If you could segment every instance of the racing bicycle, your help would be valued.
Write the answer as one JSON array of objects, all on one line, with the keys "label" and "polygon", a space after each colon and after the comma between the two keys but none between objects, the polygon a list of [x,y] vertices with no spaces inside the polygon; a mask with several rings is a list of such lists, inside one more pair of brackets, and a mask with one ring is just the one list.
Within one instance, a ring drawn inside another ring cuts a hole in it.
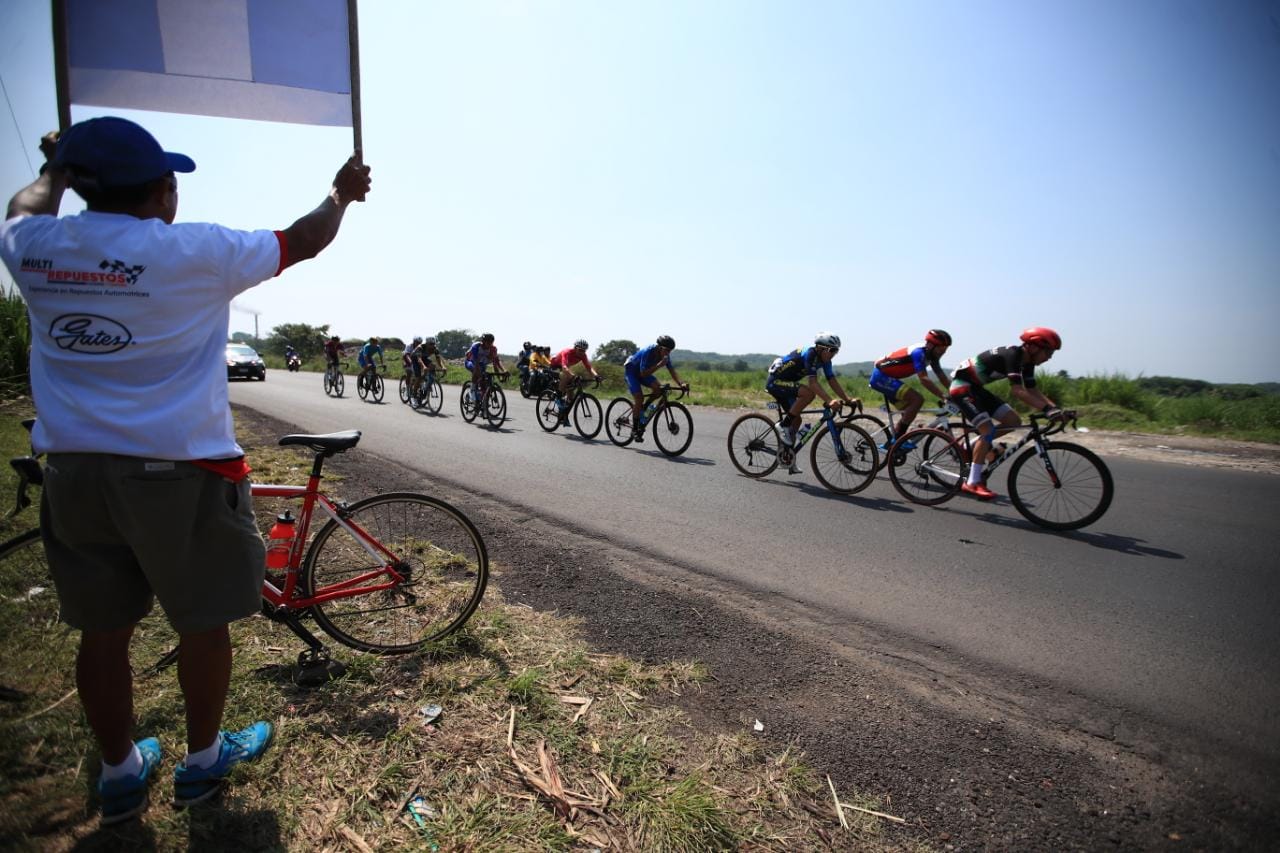
[{"label": "racing bicycle", "polygon": [[[856,424],[855,413],[862,407],[859,401],[851,407],[848,414],[838,418],[829,406],[804,410],[801,415],[820,413],[822,421],[820,426],[805,424],[791,447],[781,440],[785,412],[776,421],[761,413],[749,413],[738,418],[730,428],[727,444],[732,463],[745,477],[762,478],[773,472],[779,464],[791,465],[805,445],[810,443],[810,462],[815,475],[828,490],[840,494],[856,494],[872,483],[879,466],[878,450],[868,433]],[[778,410],[778,403],[768,403],[769,409]]]},{"label": "racing bicycle", "polygon": [[505,379],[509,374],[485,371],[481,383],[481,387],[478,395],[472,394],[473,382],[469,379],[463,383],[460,399],[460,407],[463,418],[469,423],[474,422],[478,415],[482,415],[491,427],[497,428],[505,421],[507,414],[507,405],[505,395],[502,388],[494,379]]},{"label": "racing bicycle", "polygon": [[[652,435],[660,451],[670,457],[679,456],[687,450],[691,443],[693,435],[693,421],[688,409],[677,401],[687,394],[687,389],[667,384],[663,384],[649,393],[638,424],[633,423],[633,400],[628,397],[619,397],[610,402],[605,419],[606,431],[609,438],[616,446],[624,447],[632,443],[648,426],[652,425]],[[671,392],[678,392],[674,399]]]},{"label": "racing bicycle", "polygon": [[371,396],[374,403],[379,403],[383,400],[385,389],[385,382],[382,374],[385,370],[385,365],[380,368],[375,364],[372,370],[367,373],[362,371],[357,377],[357,392],[361,400],[367,401]]},{"label": "racing bicycle", "polygon": [[[598,399],[583,388],[589,382],[593,382],[597,388],[603,380],[599,378],[591,379],[574,375],[568,384],[567,394],[563,399],[557,388],[545,389],[537,397],[535,410],[538,422],[543,430],[553,433],[561,424],[568,424],[571,417],[575,428],[583,438],[592,439],[598,435],[603,425],[602,407]],[[562,400],[566,408],[561,409]]]},{"label": "racing bicycle", "polygon": [[326,395],[341,398],[344,392],[344,379],[343,370],[349,366],[349,362],[343,360],[340,364],[336,363],[328,364],[323,375],[323,385]]}]

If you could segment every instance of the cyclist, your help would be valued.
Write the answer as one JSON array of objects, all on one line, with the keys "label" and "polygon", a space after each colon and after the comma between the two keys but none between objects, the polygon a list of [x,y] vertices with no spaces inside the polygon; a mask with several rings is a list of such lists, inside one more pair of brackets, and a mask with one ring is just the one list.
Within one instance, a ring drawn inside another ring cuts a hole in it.
[{"label": "cyclist", "polygon": [[435,338],[429,336],[412,350],[412,360],[414,367],[414,390],[424,378],[437,373],[443,375],[447,369],[444,363]]},{"label": "cyclist", "polygon": [[599,374],[591,364],[587,356],[589,345],[585,339],[578,339],[571,348],[564,349],[551,358],[551,366],[559,371],[559,381],[558,385],[559,395],[558,406],[563,416],[568,411],[568,403],[566,399],[569,384],[574,376],[585,377],[588,373],[593,378],[599,380]]},{"label": "cyclist", "polygon": [[422,336],[415,336],[405,348],[402,354],[402,372],[411,390],[415,389],[421,377],[420,370],[414,355],[422,340]]},{"label": "cyclist", "polygon": [[338,335],[333,335],[324,344],[324,351],[326,358],[327,367],[338,368],[340,357],[346,353]]},{"label": "cyclist", "polygon": [[[871,388],[881,393],[901,414],[893,437],[880,447],[887,451],[891,443],[906,433],[923,405],[924,399],[918,391],[905,385],[903,381],[914,374],[925,388],[936,397],[946,397],[950,382],[938,361],[952,343],[951,335],[942,329],[933,329],[927,332],[924,342],[896,350],[875,362],[870,379]],[[941,384],[937,386],[927,375],[930,367]],[[904,450],[914,449],[904,445]]]},{"label": "cyclist", "polygon": [[[786,355],[778,357],[769,368],[766,391],[776,399],[782,413],[782,440],[787,447],[793,444],[802,419],[800,414],[816,395],[822,398],[824,406],[838,410],[843,403],[855,404],[855,400],[846,393],[835,376],[831,361],[841,346],[840,336],[827,332],[816,335],[813,346],[803,349],[797,349]],[[820,368],[839,400],[835,400],[822,389],[817,377]],[[802,473],[793,459],[788,473]]]},{"label": "cyclist", "polygon": [[360,368],[359,381],[364,381],[368,374],[376,369],[374,363],[375,357],[385,371],[385,362],[383,358],[383,350],[377,337],[373,336],[369,338],[368,342],[361,347],[358,357],[358,361]]},{"label": "cyclist", "polygon": [[1018,414],[1006,403],[985,387],[996,381],[1008,378],[1012,395],[1031,408],[1037,408],[1052,418],[1061,416],[1061,411],[1053,401],[1036,388],[1034,368],[1046,362],[1061,346],[1061,338],[1054,330],[1044,327],[1031,327],[1021,333],[1019,345],[995,347],[963,362],[957,369],[949,390],[950,398],[958,405],[977,433],[972,449],[972,461],[967,482],[962,485],[963,492],[983,500],[991,500],[997,496],[985,484],[983,474],[992,439],[1022,424]]},{"label": "cyclist", "polygon": [[644,426],[641,422],[646,387],[656,390],[659,386],[659,382],[652,374],[661,367],[665,367],[677,385],[683,390],[688,391],[688,384],[681,381],[670,356],[675,347],[674,339],[668,335],[659,335],[654,344],[645,347],[628,357],[624,364],[624,375],[627,386],[633,400],[633,438],[636,443],[643,443]]},{"label": "cyclist", "polygon": [[506,378],[507,373],[503,367],[494,342],[496,337],[491,333],[484,333],[479,340],[473,342],[465,357],[465,366],[471,371],[473,400],[479,404],[482,386],[484,387],[486,366],[492,364],[496,375]]}]

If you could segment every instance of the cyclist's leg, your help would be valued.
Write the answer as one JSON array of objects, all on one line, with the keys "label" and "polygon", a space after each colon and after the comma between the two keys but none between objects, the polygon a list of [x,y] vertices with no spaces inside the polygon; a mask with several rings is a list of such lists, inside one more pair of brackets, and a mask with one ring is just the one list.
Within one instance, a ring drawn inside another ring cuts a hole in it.
[{"label": "cyclist's leg", "polygon": [[895,400],[896,405],[900,408],[901,414],[894,433],[895,440],[903,435],[908,431],[923,405],[924,399],[920,393],[913,388],[903,386],[899,391],[897,400]]},{"label": "cyclist's leg", "polygon": [[786,421],[784,438],[789,444],[793,443],[798,429],[802,420],[801,413],[816,396],[816,391],[806,383],[796,388],[796,395],[792,404],[787,411],[788,416]]}]

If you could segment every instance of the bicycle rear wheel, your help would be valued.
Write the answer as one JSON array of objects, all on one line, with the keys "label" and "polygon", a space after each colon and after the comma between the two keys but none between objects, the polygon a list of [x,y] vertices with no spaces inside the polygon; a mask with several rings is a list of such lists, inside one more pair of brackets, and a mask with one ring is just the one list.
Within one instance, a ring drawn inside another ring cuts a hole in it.
[{"label": "bicycle rear wheel", "polygon": [[327,370],[323,375],[322,384],[326,395],[333,395],[334,385],[331,371]]},{"label": "bicycle rear wheel", "polygon": [[587,439],[593,439],[598,435],[603,425],[602,407],[598,399],[591,394],[584,392],[580,392],[574,404],[572,414],[575,427],[581,436]]},{"label": "bicycle rear wheel", "polygon": [[441,411],[443,404],[443,389],[439,380],[432,376],[428,382],[424,380],[426,387],[426,393],[424,398],[425,404],[425,408],[433,414],[437,414]]},{"label": "bicycle rear wheel", "polygon": [[660,407],[654,415],[650,426],[651,432],[660,451],[671,458],[684,453],[690,445],[693,437],[693,421],[688,409],[680,403],[668,402]]},{"label": "bicycle rear wheel", "polygon": [[731,461],[740,472],[748,477],[757,478],[766,476],[778,466],[781,438],[772,421],[761,414],[751,413],[742,416],[732,425],[728,435],[728,448]]},{"label": "bicycle rear wheel", "polygon": [[372,375],[372,383],[371,393],[376,403],[381,403],[383,399],[385,391],[385,383],[383,377],[379,374]]},{"label": "bicycle rear wheel", "polygon": [[[1043,444],[1047,459],[1042,460],[1036,448],[1030,449],[1015,460],[1008,476],[1009,497],[1016,509],[1031,522],[1046,528],[1056,530],[1072,530],[1084,527],[1098,520],[1108,509],[1114,494],[1113,480],[1105,463],[1091,451],[1083,447],[1065,442],[1047,442]],[[1039,459],[1043,464],[1031,464]]]},{"label": "bicycle rear wheel", "polygon": [[463,383],[460,399],[461,414],[466,422],[471,423],[476,419],[479,409],[473,394],[471,381],[467,381]]},{"label": "bicycle rear wheel", "polygon": [[370,388],[370,381],[368,376],[362,373],[357,376],[357,391],[359,398],[363,401],[367,400]]},{"label": "bicycle rear wheel", "polygon": [[[810,459],[815,476],[828,490],[841,494],[853,494],[863,490],[873,482],[879,466],[878,455],[871,436],[858,426],[844,424],[838,428],[839,448],[828,426],[824,424],[812,441]],[[849,448],[858,448],[859,452],[855,453]]]},{"label": "bicycle rear wheel", "polygon": [[865,464],[874,452],[880,470],[888,463],[889,454],[879,449],[881,445],[887,443],[892,444],[892,433],[886,423],[875,416],[865,413],[851,416],[848,422],[864,431],[870,439],[870,447],[860,438],[856,441],[851,440],[845,443],[845,449],[861,458],[860,464]]},{"label": "bicycle rear wheel", "polygon": [[[923,505],[936,505],[946,501],[958,493],[965,479],[967,469],[958,446],[946,432],[928,428],[920,428],[908,431],[893,450],[888,466],[891,481],[900,494],[911,502]],[[909,450],[900,450],[909,443],[914,446]]]},{"label": "bicycle rear wheel", "polygon": [[620,447],[625,447],[633,441],[633,405],[630,399],[619,397],[611,401],[608,407],[605,418],[606,434],[610,441]]},{"label": "bicycle rear wheel", "polygon": [[403,404],[408,404],[410,401],[410,385],[407,376],[400,376],[398,384],[398,394],[400,399]]},{"label": "bicycle rear wheel", "polygon": [[334,396],[341,398],[343,396],[345,383],[344,376],[341,372],[335,371],[332,382],[334,391]]},{"label": "bicycle rear wheel", "polygon": [[462,513],[443,501],[417,493],[386,493],[352,504],[346,517],[394,555],[388,566],[371,557],[358,540],[332,519],[318,532],[304,560],[301,580],[309,597],[374,571],[374,580],[356,585],[355,590],[392,582],[388,567],[403,577],[386,590],[319,602],[310,609],[320,627],[337,641],[361,651],[384,654],[411,652],[460,628],[478,607],[488,580],[488,554],[478,531]]},{"label": "bicycle rear wheel", "polygon": [[539,425],[544,431],[553,432],[560,426],[560,413],[558,405],[556,392],[552,390],[546,390],[537,396],[535,403],[535,414]]},{"label": "bicycle rear wheel", "polygon": [[490,426],[495,428],[500,427],[506,418],[507,408],[504,390],[496,384],[492,384],[483,397],[484,409],[484,415]]}]

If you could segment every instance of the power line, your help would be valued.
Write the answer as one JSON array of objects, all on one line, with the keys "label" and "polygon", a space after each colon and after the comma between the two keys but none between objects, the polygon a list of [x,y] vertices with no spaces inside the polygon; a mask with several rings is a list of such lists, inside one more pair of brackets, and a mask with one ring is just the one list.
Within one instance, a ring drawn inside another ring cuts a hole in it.
[{"label": "power line", "polygon": [[0,91],[3,91],[4,97],[9,110],[15,131],[20,141],[20,147],[23,152],[29,171],[34,179],[36,172],[32,164],[23,135],[12,104],[7,92],[7,86],[5,86],[2,75],[0,75]]}]

